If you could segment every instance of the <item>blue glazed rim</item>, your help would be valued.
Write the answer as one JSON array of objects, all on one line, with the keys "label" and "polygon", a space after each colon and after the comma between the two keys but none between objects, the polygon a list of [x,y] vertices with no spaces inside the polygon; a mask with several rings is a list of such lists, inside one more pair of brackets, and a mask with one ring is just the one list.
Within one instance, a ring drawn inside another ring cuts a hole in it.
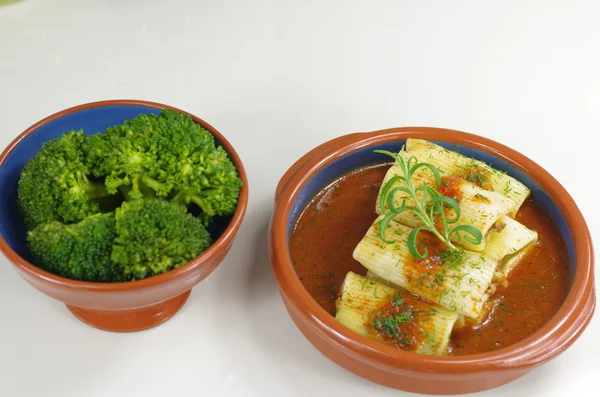
[{"label": "blue glazed rim", "polygon": [[[208,249],[184,265],[169,272],[149,278],[132,282],[94,283],[64,278],[47,272],[30,263],[28,251],[22,242],[16,245],[5,237],[6,232],[9,239],[24,238],[24,226],[18,225],[12,230],[5,230],[5,205],[0,200],[0,250],[18,270],[43,281],[60,287],[103,292],[132,290],[150,287],[170,280],[184,278],[197,269],[220,255],[223,249],[227,249],[232,242],[244,218],[248,200],[248,180],[242,161],[230,142],[210,124],[190,113],[172,106],[150,101],[126,99],[116,99],[86,103],[62,110],[47,117],[34,124],[19,135],[0,153],[0,186],[6,183],[6,179],[10,178],[14,179],[24,163],[23,158],[17,161],[20,165],[10,164],[11,156],[20,150],[24,151],[22,155],[31,157],[42,145],[38,142],[30,147],[20,146],[37,132],[56,123],[60,129],[63,119],[72,118],[67,124],[73,129],[78,129],[77,125],[86,125],[85,134],[103,131],[106,127],[119,123],[118,119],[104,120],[87,120],[88,113],[104,109],[109,109],[120,112],[121,121],[142,113],[158,113],[162,109],[169,109],[189,115],[193,120],[211,133],[217,142],[227,151],[233,162],[243,183],[234,214],[224,220],[224,225],[215,231],[215,241]],[[45,140],[49,140],[61,133],[53,126]],[[12,197],[4,198],[4,202],[16,199],[16,191],[12,191]]]},{"label": "blue glazed rim", "polygon": [[[314,149],[296,162],[280,180],[275,196],[275,210],[272,217],[270,232],[270,245],[271,261],[276,278],[289,311],[306,316],[301,325],[316,328],[321,335],[352,356],[366,356],[378,365],[385,364],[392,368],[405,368],[406,360],[410,360],[411,368],[416,372],[436,370],[467,373],[480,371],[483,364],[487,369],[502,370],[510,363],[510,367],[532,367],[555,357],[575,341],[590,321],[595,308],[594,259],[591,237],[584,218],[571,197],[555,178],[529,158],[504,145],[476,135],[454,130],[425,127],[404,127],[371,132],[350,134],[329,141]],[[360,166],[389,159],[372,152],[376,148],[398,149],[408,137],[426,139],[450,148],[459,148],[462,153],[483,159],[515,176],[533,188],[533,194],[545,209],[555,206],[557,210],[551,214],[567,244],[572,265],[572,279],[571,288],[561,308],[549,322],[535,333],[519,342],[496,351],[455,357],[434,357],[407,352],[380,344],[347,329],[341,325],[314,300],[302,285],[290,260],[288,246],[289,235],[302,209],[319,190],[337,177]]]}]

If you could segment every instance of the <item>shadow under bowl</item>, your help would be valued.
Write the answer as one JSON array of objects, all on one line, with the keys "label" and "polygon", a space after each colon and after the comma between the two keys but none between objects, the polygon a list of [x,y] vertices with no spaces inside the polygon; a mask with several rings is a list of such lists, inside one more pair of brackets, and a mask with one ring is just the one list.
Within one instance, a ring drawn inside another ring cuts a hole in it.
[{"label": "shadow under bowl", "polygon": [[159,325],[176,314],[186,302],[192,288],[211,273],[223,261],[231,246],[244,217],[248,199],[248,182],[242,162],[232,145],[213,127],[197,117],[190,114],[193,120],[214,135],[217,141],[228,153],[234,164],[243,183],[235,213],[231,216],[218,219],[208,228],[215,242],[200,255],[179,268],[158,276],[131,282],[107,283],[95,283],[72,280],[51,274],[34,265],[35,261],[26,245],[26,231],[17,207],[17,186],[21,171],[25,163],[34,156],[44,143],[59,136],[68,131],[82,129],[87,135],[99,132],[141,114],[158,113],[165,108],[187,113],[175,108],[158,103],[135,100],[110,100],[80,105],[54,114],[33,125],[17,137],[0,156],[0,191],[5,192],[0,198],[0,249],[24,279],[38,290],[53,298],[63,302],[74,315],[87,324],[103,330],[122,332],[139,331]]},{"label": "shadow under bowl", "polygon": [[[464,132],[437,128],[407,127],[364,133],[349,134],[332,140],[317,147],[298,160],[283,176],[276,190],[275,207],[270,226],[269,243],[271,263],[288,313],[305,337],[328,358],[355,374],[381,385],[412,392],[431,394],[455,394],[475,392],[496,387],[516,379],[557,356],[577,339],[591,319],[595,308],[594,273],[594,259],[591,238],[583,217],[570,195],[548,172],[525,156],[497,142]],[[570,261],[571,285],[567,298],[552,319],[534,334],[517,343],[492,352],[454,357],[421,355],[384,345],[355,333],[339,323],[315,301],[301,283],[291,262],[289,251],[289,239],[300,214],[316,193],[340,176],[361,166],[390,160],[387,156],[372,152],[376,149],[398,152],[409,137],[429,140],[449,149],[486,162],[518,179],[531,189],[533,197],[551,217],[566,244]]]}]

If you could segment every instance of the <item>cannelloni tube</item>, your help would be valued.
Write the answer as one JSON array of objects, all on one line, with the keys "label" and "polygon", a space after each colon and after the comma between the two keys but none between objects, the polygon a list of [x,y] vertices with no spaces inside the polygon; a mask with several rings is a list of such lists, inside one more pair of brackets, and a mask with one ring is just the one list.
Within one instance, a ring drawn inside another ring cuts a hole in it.
[{"label": "cannelloni tube", "polygon": [[[484,237],[480,244],[474,244],[463,238],[464,234],[460,232],[460,241],[457,235],[452,235],[452,241],[459,244],[468,250],[477,251],[483,250],[488,238],[487,233],[496,222],[511,211],[514,206],[514,202],[506,196],[496,192],[486,190],[459,177],[449,176],[442,173],[441,183],[438,190],[442,195],[455,199],[459,205],[461,212],[460,219],[452,226],[471,225],[478,229]],[[387,199],[382,199],[382,195],[389,194],[396,187],[402,186],[404,182],[398,181],[389,186],[387,182],[395,176],[404,176],[402,168],[396,162],[386,173],[380,189],[376,206],[376,212],[380,215],[389,210]],[[435,182],[434,176],[428,168],[422,167],[412,174],[412,183],[415,188],[423,183],[434,186]],[[413,211],[403,211],[395,216],[394,220],[411,228],[419,226],[421,222]],[[393,205],[398,208],[403,202],[409,206],[414,206],[415,202],[411,197],[399,191],[394,194]],[[448,209],[447,217],[452,218],[456,215],[453,209]],[[426,161],[431,163],[431,159],[416,158],[421,162]],[[415,154],[407,152],[407,158]]]},{"label": "cannelloni tube", "polygon": [[[412,229],[392,220],[386,230],[386,238],[396,240],[392,245],[381,240],[379,233],[379,216],[353,251],[353,257],[370,271],[391,283],[448,309],[472,318],[479,317],[484,303],[488,296],[487,292],[498,266],[498,260],[491,259],[481,253],[465,250],[461,257],[444,257],[443,247],[434,254],[434,249],[429,247],[431,255],[424,260],[417,260],[410,254],[407,244],[407,238]],[[430,244],[438,243],[435,236],[431,236]],[[427,244],[423,240],[419,244]]]},{"label": "cannelloni tube", "polygon": [[406,144],[406,150],[408,155],[414,155],[418,158],[431,164],[438,168],[443,175],[453,176],[462,178],[486,190],[495,192],[505,196],[512,202],[510,210],[507,214],[513,219],[523,203],[530,194],[530,189],[526,187],[523,183],[501,171],[497,170],[481,161],[470,158],[457,152],[448,150],[427,140],[408,138]]},{"label": "cannelloni tube", "polygon": [[446,353],[451,332],[458,317],[458,314],[419,298],[406,291],[395,289],[349,271],[341,287],[341,293],[336,303],[336,319],[350,329],[364,336],[414,352],[433,355],[442,355]]}]

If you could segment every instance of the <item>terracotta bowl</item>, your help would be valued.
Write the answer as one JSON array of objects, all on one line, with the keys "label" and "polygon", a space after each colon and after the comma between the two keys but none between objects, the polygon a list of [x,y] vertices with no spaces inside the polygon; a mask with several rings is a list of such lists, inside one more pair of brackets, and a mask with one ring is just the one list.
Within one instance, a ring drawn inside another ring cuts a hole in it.
[{"label": "terracotta bowl", "polygon": [[[276,190],[275,207],[269,232],[271,263],[286,307],[292,319],[303,334],[320,352],[350,372],[381,385],[412,392],[431,394],[457,394],[486,390],[514,380],[557,356],[577,339],[591,319],[595,306],[593,251],[590,235],[583,217],[573,200],[561,185],[545,170],[528,158],[499,143],[463,132],[433,128],[398,128],[380,131],[346,135],[323,144],[302,157],[283,176]],[[461,145],[461,152],[489,163],[519,179],[531,188],[533,196],[546,210],[557,226],[568,247],[571,265],[572,284],[566,300],[555,316],[535,334],[515,344],[493,352],[458,357],[437,357],[417,354],[386,346],[359,335],[341,325],[316,302],[302,285],[290,260],[288,241],[294,225],[303,209],[313,196],[331,181],[349,171],[368,164],[388,160],[385,156],[373,152],[374,148],[398,151],[408,137],[427,139],[451,149]]]},{"label": "terracotta bowl", "polygon": [[211,132],[228,153],[236,166],[243,183],[236,211],[232,216],[215,222],[209,229],[215,241],[211,247],[182,267],[164,274],[139,281],[116,283],[95,283],[70,280],[46,272],[33,265],[33,260],[25,242],[25,230],[16,205],[17,185],[21,170],[27,160],[33,157],[43,143],[73,129],[83,129],[88,134],[100,131],[143,113],[157,113],[163,108],[178,109],[157,103],[133,100],[113,100],[83,104],[52,115],[33,125],[17,137],[0,156],[0,189],[3,193],[0,199],[0,249],[13,264],[22,277],[33,286],[49,296],[65,303],[68,309],[78,318],[91,326],[110,331],[137,331],[153,327],[166,321],[179,311],[186,301],[192,288],[211,273],[224,259],[243,220],[248,200],[248,181],[240,158],[229,142],[211,125],[192,115],[193,120]]}]

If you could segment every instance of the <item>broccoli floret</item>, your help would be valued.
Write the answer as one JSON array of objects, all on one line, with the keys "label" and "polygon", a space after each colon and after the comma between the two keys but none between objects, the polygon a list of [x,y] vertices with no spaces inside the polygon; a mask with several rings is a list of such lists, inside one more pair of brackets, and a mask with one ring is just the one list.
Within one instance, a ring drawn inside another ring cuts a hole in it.
[{"label": "broccoli floret", "polygon": [[88,165],[97,177],[105,177],[107,189],[111,193],[121,190],[129,200],[141,198],[167,198],[190,207],[195,205],[201,210],[200,217],[206,226],[216,216],[224,216],[232,214],[235,210],[242,183],[236,169],[225,150],[216,144],[212,134],[193,121],[189,115],[165,109],[159,115],[149,114],[142,114],[120,125],[109,128],[104,134],[98,134],[88,141],[86,148]]},{"label": "broccoli floret", "polygon": [[242,183],[235,167],[225,150],[220,146],[216,145],[213,135],[192,120],[190,116],[169,110],[163,110],[160,115],[164,120],[163,136],[166,143],[162,152],[159,165],[168,177],[168,181],[174,186],[174,192],[171,196],[174,202],[189,206],[196,205],[201,209],[200,217],[207,225],[214,216],[223,216],[232,214],[235,210]]},{"label": "broccoli floret", "polygon": [[143,114],[122,124],[109,128],[102,134],[96,134],[89,138],[84,147],[86,164],[96,177],[105,177],[105,184],[108,192],[113,194],[120,190],[130,200],[145,197],[166,197],[173,187],[166,183],[167,175],[157,166],[159,149],[162,137],[155,125],[156,116]]},{"label": "broccoli floret", "polygon": [[103,184],[90,181],[87,177],[89,170],[84,163],[82,146],[87,137],[80,131],[70,131],[57,138],[45,143],[35,156],[26,163],[21,173],[18,185],[18,205],[23,216],[26,228],[30,230],[39,225],[56,220],[66,223],[76,222],[100,211],[98,199],[108,195],[107,191]]},{"label": "broccoli floret", "polygon": [[71,279],[94,282],[106,282],[121,281],[123,277],[121,268],[112,262],[110,258],[115,237],[115,218],[114,213],[92,215],[78,223],[68,225],[55,221],[39,226],[27,233],[27,241],[32,254],[40,267],[54,274]]},{"label": "broccoli floret", "polygon": [[188,213],[185,206],[158,199],[140,199],[126,202],[116,210],[116,225],[117,235],[112,252],[112,261],[122,267],[126,279],[140,279],[164,273],[186,263],[208,248],[212,242],[210,236],[199,219]]},{"label": "broccoli floret", "polygon": [[175,187],[176,194],[172,198],[173,202],[190,206],[194,204],[198,206],[201,211],[199,216],[205,224],[209,224],[213,217],[230,215],[235,211],[240,189],[242,184],[235,167],[222,147],[217,147],[205,154],[196,151],[197,156],[190,156],[184,161],[173,159],[172,164],[179,168],[179,172],[170,173],[170,179]]},{"label": "broccoli floret", "polygon": [[186,263],[208,248],[213,241],[200,220],[187,212],[185,206],[158,199],[139,199],[123,203],[114,213],[92,215],[82,221],[68,225],[55,221],[37,227],[28,233],[27,238],[28,244],[33,255],[40,267],[54,274],[72,279],[95,282],[124,281],[142,279],[169,271]]}]

